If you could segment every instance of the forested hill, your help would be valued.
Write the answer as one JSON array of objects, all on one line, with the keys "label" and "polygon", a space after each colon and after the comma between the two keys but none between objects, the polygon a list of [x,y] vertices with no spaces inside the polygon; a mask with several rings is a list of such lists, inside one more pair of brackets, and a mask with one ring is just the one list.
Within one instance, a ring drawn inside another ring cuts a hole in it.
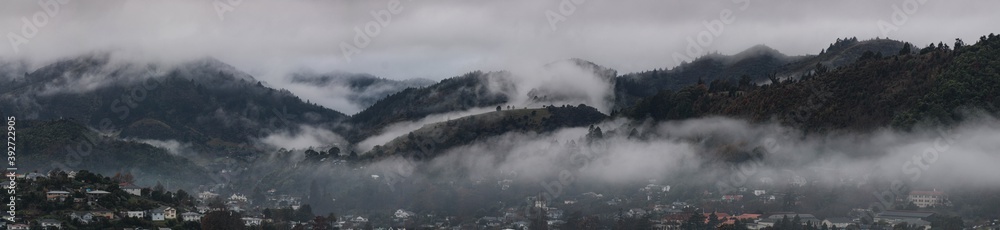
[{"label": "forested hill", "polygon": [[359,141],[379,131],[384,127],[395,122],[412,121],[433,114],[460,111],[476,108],[493,106],[505,103],[509,100],[504,89],[513,87],[507,72],[485,72],[476,71],[457,77],[445,79],[436,84],[421,88],[409,88],[381,99],[370,107],[352,116],[349,120],[356,126],[346,137],[351,141]]},{"label": "forested hill", "polygon": [[817,66],[814,73],[795,79],[788,79],[764,85],[742,82],[734,84],[720,82],[692,85],[677,91],[666,90],[642,100],[634,106],[622,111],[621,115],[637,119],[673,120],[713,115],[733,116],[758,121],[775,120],[813,130],[833,129],[869,130],[890,125],[900,128],[908,128],[922,121],[945,124],[963,119],[963,110],[983,110],[996,114],[1000,97],[1000,62],[1000,35],[984,36],[973,45],[967,45],[959,39],[951,47],[945,43],[931,44],[924,48],[905,46],[893,54],[864,52],[855,63],[834,69]]},{"label": "forested hill", "polygon": [[608,117],[596,109],[585,105],[571,106],[565,105],[561,106],[549,106],[539,109],[510,109],[470,116],[444,122],[429,124],[408,134],[397,138],[381,146],[377,146],[365,155],[371,157],[380,157],[397,155],[411,157],[432,157],[456,146],[471,144],[478,140],[500,135],[510,132],[529,133],[541,133],[553,131],[559,128],[587,126],[600,122]]},{"label": "forested hill", "polygon": [[299,73],[293,73],[291,77],[291,83],[323,88],[324,90],[335,91],[341,91],[340,94],[344,94],[346,100],[362,108],[366,108],[376,103],[380,99],[408,88],[416,88],[425,87],[438,82],[426,79],[395,80],[377,77],[369,74],[360,74],[340,72],[335,72],[320,74],[305,72]]},{"label": "forested hill", "polygon": [[876,39],[860,41],[856,38],[838,39],[828,47],[820,51],[818,55],[788,56],[764,45],[758,45],[734,55],[708,54],[669,70],[658,69],[635,73],[626,74],[616,78],[615,87],[615,109],[621,109],[634,105],[639,99],[652,96],[663,90],[678,91],[684,87],[700,83],[725,82],[733,84],[739,83],[743,84],[767,82],[772,78],[784,79],[798,77],[811,71],[818,65],[822,65],[828,68],[835,68],[852,63],[866,52],[892,54],[901,49],[904,43],[899,41],[884,39]]},{"label": "forested hill", "polygon": [[249,75],[214,59],[203,59],[172,66],[147,65],[113,59],[109,53],[99,53],[62,60],[27,73],[22,77],[11,79],[11,87],[5,87],[0,94],[0,111],[23,120],[43,120],[72,119],[87,126],[124,138],[174,140],[214,149],[224,149],[249,143],[271,132],[297,128],[301,125],[334,126],[348,117],[344,114],[305,101],[286,90],[278,90],[265,86]]},{"label": "forested hill", "polygon": [[208,171],[183,156],[172,154],[167,150],[143,143],[112,138],[102,135],[72,120],[67,119],[50,121],[19,121],[17,133],[18,147],[18,164],[19,168],[48,170],[52,169],[71,170],[85,169],[109,175],[121,172],[128,172],[136,175],[139,179],[136,183],[146,185],[161,183],[171,187],[192,188],[211,181],[206,177]]}]

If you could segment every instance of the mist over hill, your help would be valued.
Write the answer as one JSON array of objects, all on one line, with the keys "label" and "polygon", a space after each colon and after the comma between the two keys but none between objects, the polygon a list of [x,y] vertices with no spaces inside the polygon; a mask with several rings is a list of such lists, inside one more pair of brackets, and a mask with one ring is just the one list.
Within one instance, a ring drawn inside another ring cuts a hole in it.
[{"label": "mist over hill", "polygon": [[[1000,174],[989,162],[997,162],[998,108],[1000,36],[990,34],[973,43],[940,43],[922,47],[888,39],[840,39],[816,55],[788,56],[761,44],[734,55],[710,54],[674,68],[624,74],[583,59],[570,59],[500,71],[475,71],[435,82],[427,80],[388,80],[365,74],[300,72],[289,74],[290,89],[281,89],[211,57],[171,64],[130,60],[109,52],[70,57],[33,69],[15,61],[0,65],[5,86],[0,87],[0,111],[24,121],[26,169],[46,171],[58,167],[104,173],[134,171],[144,185],[161,182],[194,190],[246,195],[260,200],[277,193],[301,197],[317,212],[380,214],[400,209],[477,219],[501,210],[523,208],[526,197],[545,197],[559,207],[596,213],[613,213],[623,207],[642,208],[680,200],[703,201],[699,205],[739,212],[806,211],[825,216],[838,216],[880,201],[869,194],[884,191],[887,184],[905,180],[906,191],[940,187],[961,195],[951,201],[963,209],[951,213],[982,218],[998,211],[988,194],[1000,188],[998,178],[977,176]],[[719,196],[745,194],[748,187],[784,194],[790,202],[748,202],[759,210],[745,210],[717,200]],[[65,158],[83,140],[95,149],[69,164]],[[352,116],[332,108],[358,109]],[[980,204],[968,197],[988,197]]]}]

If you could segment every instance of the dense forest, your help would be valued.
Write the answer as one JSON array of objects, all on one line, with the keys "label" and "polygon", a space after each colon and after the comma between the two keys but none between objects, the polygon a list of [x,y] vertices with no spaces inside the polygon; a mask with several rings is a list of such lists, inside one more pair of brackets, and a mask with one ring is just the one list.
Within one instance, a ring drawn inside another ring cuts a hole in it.
[{"label": "dense forest", "polygon": [[588,126],[605,119],[606,115],[601,113],[594,108],[582,104],[577,106],[565,105],[559,107],[551,105],[541,109],[508,109],[498,106],[498,111],[427,125],[422,128],[387,143],[383,146],[376,146],[367,157],[381,157],[395,155],[418,158],[431,157],[441,153],[449,148],[466,144],[511,132],[526,132],[541,133],[554,131],[559,128]]},{"label": "dense forest", "polygon": [[901,128],[908,128],[920,122],[945,123],[961,120],[965,111],[959,108],[982,109],[988,112],[996,112],[998,80],[996,62],[1000,54],[997,50],[1000,45],[1000,37],[992,35],[982,37],[975,45],[966,45],[960,40],[955,41],[954,50],[944,43],[932,44],[920,49],[907,44],[897,52],[889,54],[870,52],[863,53],[855,63],[837,68],[830,68],[818,63],[812,72],[793,78],[780,79],[771,74],[768,84],[756,84],[744,77],[738,82],[719,80],[698,83],[676,91],[666,90],[644,99],[632,107],[622,111],[621,115],[636,119],[672,120],[715,115],[739,117],[757,121],[776,121],[812,130],[835,129],[867,130],[892,125]]}]

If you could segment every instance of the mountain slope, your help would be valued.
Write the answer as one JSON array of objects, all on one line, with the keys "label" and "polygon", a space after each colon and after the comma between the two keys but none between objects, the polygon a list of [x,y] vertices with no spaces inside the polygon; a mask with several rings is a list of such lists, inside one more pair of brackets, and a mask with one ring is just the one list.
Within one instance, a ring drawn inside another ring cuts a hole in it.
[{"label": "mountain slope", "polygon": [[615,88],[616,99],[615,108],[620,109],[634,105],[638,99],[651,96],[663,90],[677,91],[684,87],[697,84],[698,82],[722,84],[740,84],[766,82],[772,77],[779,79],[796,78],[813,71],[817,68],[817,64],[821,64],[830,70],[853,62],[866,52],[882,53],[884,55],[893,55],[903,47],[903,42],[885,39],[878,39],[859,41],[855,38],[839,39],[818,55],[797,56],[789,57],[769,47],[762,45],[755,46],[732,56],[713,54],[700,57],[689,63],[683,63],[674,69],[666,70],[656,70],[627,74],[617,78]]},{"label": "mountain slope", "polygon": [[79,170],[83,169],[108,175],[126,171],[135,174],[139,184],[150,185],[161,182],[168,186],[191,188],[210,181],[206,180],[208,173],[205,169],[182,157],[173,155],[166,150],[142,143],[115,139],[103,136],[72,120],[38,121],[22,121],[18,122],[19,158],[19,167],[28,170],[45,170],[58,168],[64,170]]},{"label": "mountain slope", "polygon": [[286,90],[267,88],[250,76],[214,59],[203,59],[170,67],[113,60],[110,54],[95,54],[59,61],[29,73],[21,84],[0,93],[0,102],[5,114],[12,114],[24,119],[44,120],[70,118],[120,138],[175,140],[215,149],[225,149],[244,145],[275,131],[298,129],[302,125],[312,125],[334,129],[346,116],[338,112],[305,102]]},{"label": "mountain slope", "polygon": [[429,124],[408,134],[397,138],[381,146],[377,146],[365,155],[374,158],[390,156],[422,157],[432,157],[443,152],[452,147],[469,144],[479,140],[511,132],[532,132],[539,133],[552,131],[559,128],[584,126],[594,124],[603,120],[607,117],[594,108],[585,105],[573,106],[565,106],[560,107],[550,106],[539,109],[522,109],[504,110],[465,117],[440,123]]},{"label": "mountain slope", "polygon": [[340,91],[336,94],[343,94],[347,101],[360,108],[366,108],[372,106],[380,99],[408,88],[419,88],[428,86],[437,83],[433,81],[425,79],[394,80],[376,77],[369,74],[357,74],[341,72],[334,72],[325,74],[303,73],[298,73],[292,74],[291,83],[318,87],[328,91]]},{"label": "mountain slope", "polygon": [[349,136],[348,140],[358,141],[378,131],[383,127],[395,122],[416,120],[432,114],[466,110],[476,108],[494,106],[507,102],[509,98],[504,92],[514,85],[506,76],[510,73],[504,72],[495,72],[485,73],[477,71],[457,77],[446,79],[436,84],[422,88],[409,88],[381,99],[370,107],[352,116],[350,120],[357,126]]},{"label": "mountain slope", "polygon": [[920,53],[888,56],[865,54],[853,64],[797,80],[790,79],[774,84],[759,86],[751,84],[730,85],[725,87],[711,87],[704,85],[689,86],[678,91],[663,91],[654,96],[643,99],[635,106],[623,111],[623,115],[636,119],[651,118],[658,120],[671,120],[713,115],[733,116],[758,121],[774,120],[812,130],[837,129],[870,130],[891,125],[902,128],[908,128],[921,121],[937,122],[961,119],[961,112],[953,109],[962,108],[984,109],[995,114],[997,110],[996,89],[1000,89],[1000,83],[994,79],[1000,78],[992,64],[1000,55],[996,50],[1000,37],[990,36],[973,45],[954,51],[945,46],[923,48]]}]

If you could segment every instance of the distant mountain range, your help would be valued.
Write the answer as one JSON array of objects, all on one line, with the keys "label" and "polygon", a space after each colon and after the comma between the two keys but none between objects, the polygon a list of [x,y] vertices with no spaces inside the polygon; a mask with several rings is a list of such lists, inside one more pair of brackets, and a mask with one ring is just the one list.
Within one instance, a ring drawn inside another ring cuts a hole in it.
[{"label": "distant mountain range", "polygon": [[[854,38],[840,39],[816,55],[788,56],[761,44],[734,55],[711,54],[673,68],[624,74],[579,58],[549,64],[543,68],[569,63],[607,84],[608,94],[596,102],[608,105],[571,106],[569,111],[537,106],[572,101],[589,95],[560,90],[561,85],[550,84],[519,89],[518,77],[509,71],[473,72],[435,82],[422,79],[396,81],[365,74],[337,73],[297,73],[290,76],[291,83],[335,90],[350,90],[348,100],[367,107],[352,116],[306,101],[288,90],[274,88],[231,66],[209,57],[172,66],[115,61],[105,52],[64,59],[31,71],[22,62],[10,61],[0,63],[4,83],[0,88],[0,112],[39,122],[59,121],[49,126],[77,130],[82,126],[113,140],[170,140],[193,144],[192,149],[214,154],[194,162],[202,166],[219,163],[221,158],[251,160],[264,151],[257,141],[276,132],[298,133],[304,127],[315,127],[343,135],[345,142],[327,144],[350,151],[360,142],[378,134],[395,123],[416,121],[431,115],[503,106],[503,111],[465,117],[455,117],[452,121],[430,124],[381,144],[370,156],[409,154],[416,148],[412,141],[443,130],[449,147],[513,131],[545,132],[564,127],[586,126],[613,117],[662,120],[681,119],[715,115],[741,117],[756,121],[777,121],[813,129],[869,129],[888,126],[907,127],[929,119],[945,123],[961,119],[954,109],[978,109],[997,113],[998,68],[1000,37],[989,35],[972,45],[956,44],[956,50],[939,46],[920,49],[899,41],[881,39],[860,41]],[[506,108],[516,98],[529,98],[533,108]],[[27,151],[59,151],[45,146],[35,146]],[[609,115],[591,107],[611,107]]]},{"label": "distant mountain range", "polygon": [[392,94],[408,88],[420,88],[435,84],[437,82],[426,79],[418,79],[396,80],[381,78],[368,74],[361,74],[341,72],[336,72],[321,74],[303,72],[291,74],[291,83],[307,85],[322,88],[320,89],[331,91],[343,91],[347,100],[351,103],[363,108],[367,108],[371,106],[381,99]]}]

